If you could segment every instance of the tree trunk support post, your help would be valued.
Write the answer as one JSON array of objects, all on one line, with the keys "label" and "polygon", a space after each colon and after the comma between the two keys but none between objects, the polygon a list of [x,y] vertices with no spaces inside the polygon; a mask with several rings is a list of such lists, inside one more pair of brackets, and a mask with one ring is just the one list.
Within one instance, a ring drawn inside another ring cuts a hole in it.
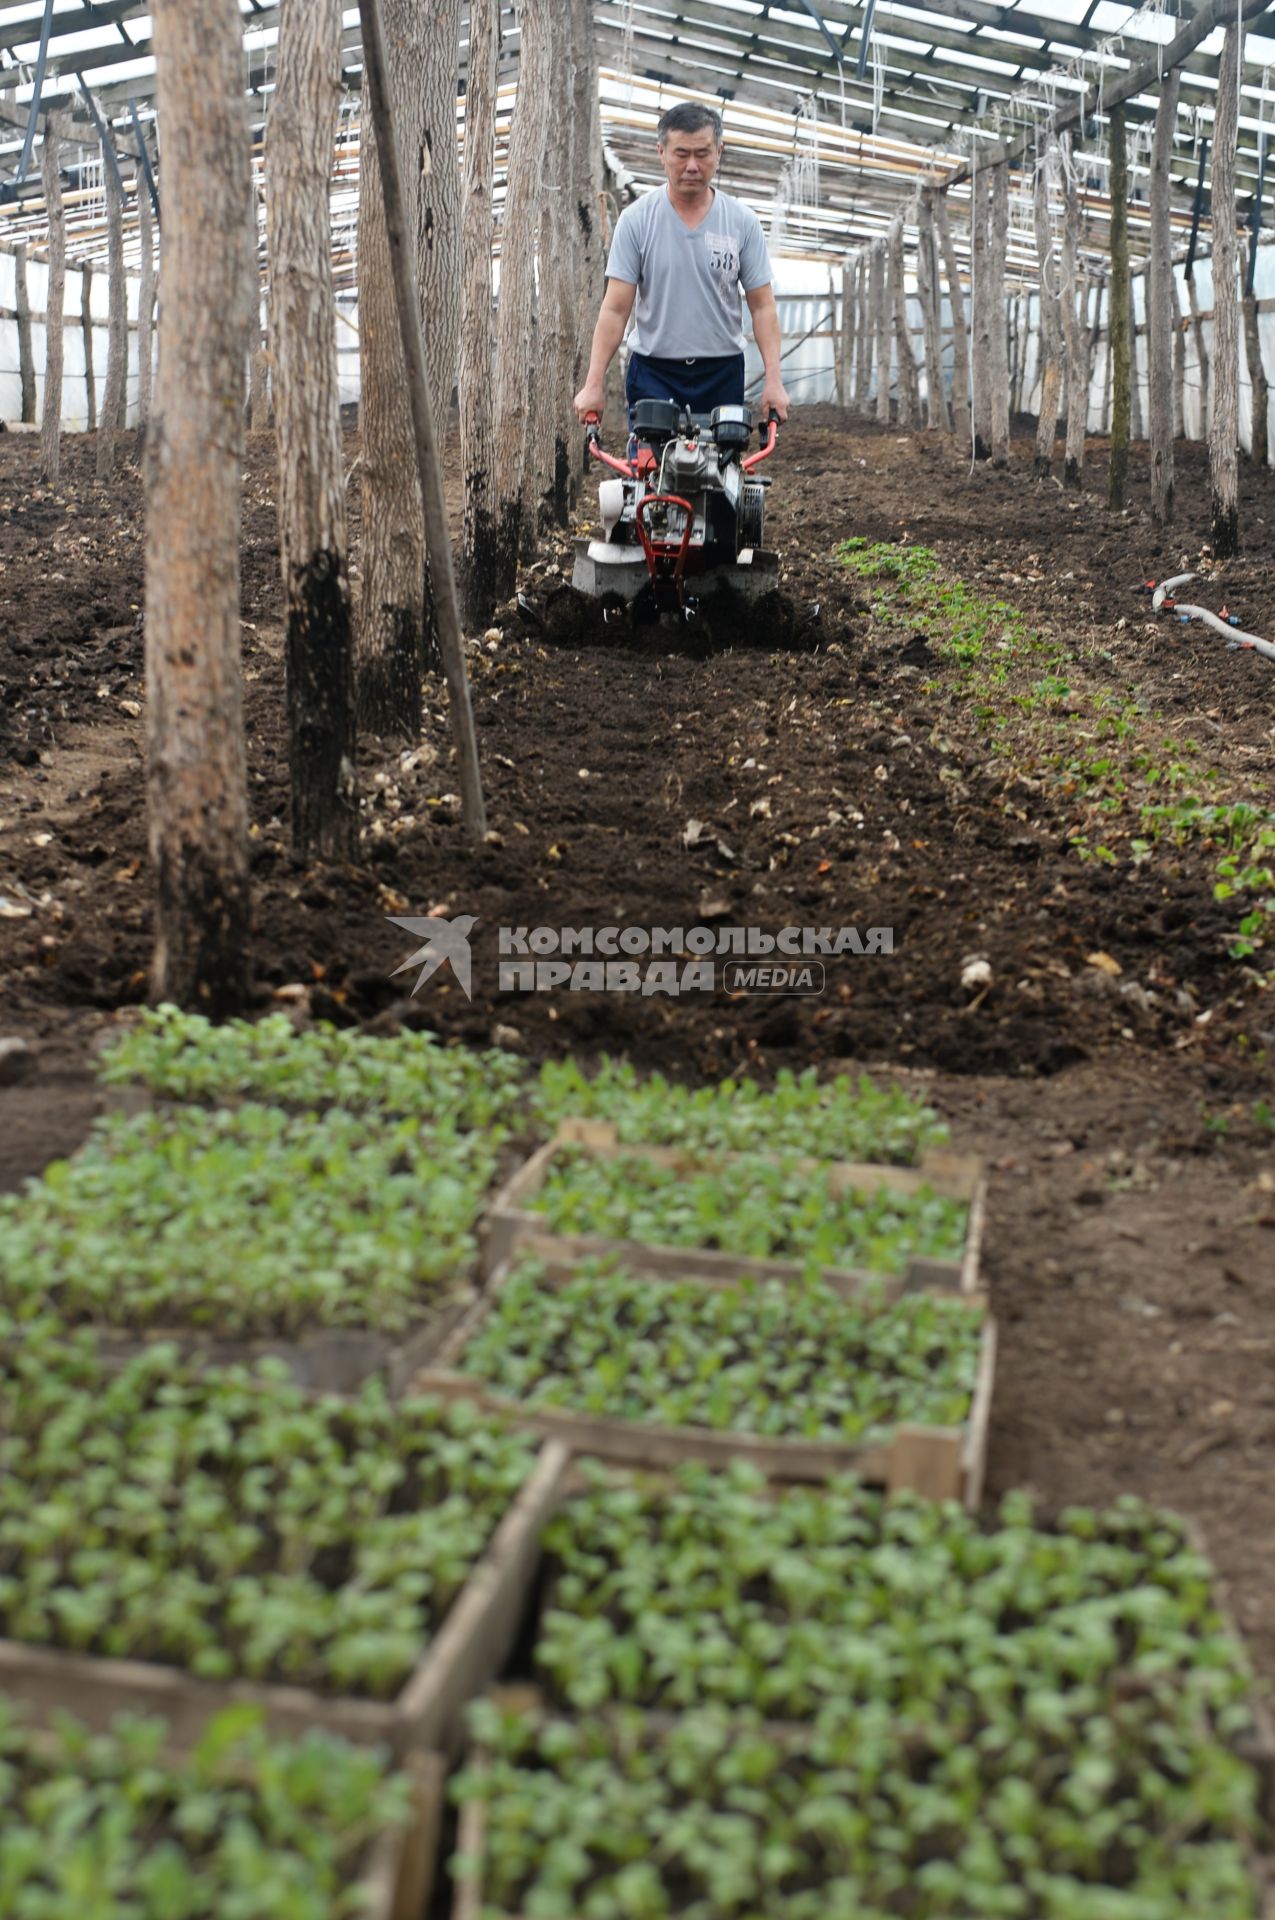
[{"label": "tree trunk support post", "polygon": [[951,409],[954,435],[961,441],[968,441],[970,432],[969,366],[969,334],[966,317],[964,292],[950,226],[946,189],[936,195],[935,214],[938,237],[942,252],[953,338],[953,379]]},{"label": "tree trunk support post", "polygon": [[334,287],[331,269],[329,187],[341,92],[341,0],[280,0],[275,92],[266,128],[268,249],[271,263],[270,316],[279,481],[280,558],[285,601],[285,663],[292,846],[299,857],[347,861],[357,858],[359,817],[355,781],[356,739],[347,527],[341,437]]},{"label": "tree trunk support post", "polygon": [[470,37],[465,98],[464,174],[462,201],[462,308],[458,389],[464,496],[461,578],[464,615],[471,625],[486,627],[496,601],[496,502],[494,438],[492,335],[493,313],[492,259],[495,119],[498,64],[499,0],[470,0]]},{"label": "tree trunk support post", "polygon": [[1213,252],[1212,261],[1214,328],[1213,374],[1214,402],[1210,436],[1211,526],[1214,556],[1225,559],[1237,553],[1239,545],[1238,494],[1238,386],[1239,330],[1237,271],[1237,235],[1235,205],[1238,80],[1242,50],[1241,28],[1233,19],[1226,29],[1219,66],[1213,154],[1212,195]]},{"label": "tree trunk support post", "polygon": [[153,26],[165,167],[167,275],[155,410],[147,457],[145,641],[146,653],[149,845],[156,904],[153,997],[220,1017],[242,1011],[247,996],[250,919],[246,777],[240,633],[240,562],[244,379],[254,304],[250,249],[251,181],[238,0],[154,0]]},{"label": "tree trunk support post", "polygon": [[49,227],[48,291],[46,298],[46,356],[41,428],[41,467],[47,483],[56,486],[60,471],[60,439],[64,376],[64,329],[60,321],[65,305],[66,255],[66,228],[61,179],[60,153],[64,124],[61,116],[54,114],[46,122],[42,156],[42,176]]},{"label": "tree trunk support post", "polygon": [[1170,166],[1181,76],[1176,68],[1165,75],[1157,108],[1151,163],[1150,200],[1150,243],[1147,284],[1147,321],[1149,381],[1149,425],[1152,514],[1157,523],[1164,524],[1173,518],[1174,478],[1174,351],[1173,281],[1170,220]]},{"label": "tree trunk support post", "polygon": [[378,0],[359,0],[369,110],[374,121],[390,251],[408,383],[441,651],[457,752],[466,834],[471,841],[481,842],[488,832],[474,723],[459,619],[440,460],[427,373],[413,262],[406,229],[400,169],[389,105],[388,80]]},{"label": "tree trunk support post", "polygon": [[1108,311],[1109,356],[1112,378],[1112,397],[1108,502],[1112,510],[1121,510],[1125,504],[1130,428],[1130,344],[1129,333],[1130,287],[1127,222],[1127,171],[1125,111],[1122,104],[1112,109],[1110,124],[1111,194],[1110,252],[1111,258]]},{"label": "tree trunk support post", "polygon": [[28,276],[28,250],[25,242],[19,242],[14,248],[15,310],[18,346],[21,404],[20,419],[25,424],[34,424],[36,417],[36,386]]}]

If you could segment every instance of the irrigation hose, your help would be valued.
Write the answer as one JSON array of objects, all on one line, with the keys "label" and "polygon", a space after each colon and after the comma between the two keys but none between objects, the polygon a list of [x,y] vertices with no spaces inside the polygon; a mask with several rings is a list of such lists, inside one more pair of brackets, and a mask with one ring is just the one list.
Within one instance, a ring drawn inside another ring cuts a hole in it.
[{"label": "irrigation hose", "polygon": [[[1174,600],[1171,604],[1181,618],[1201,620],[1237,648],[1255,651],[1275,662],[1275,644],[1263,638],[1234,628],[1212,611],[1202,606]],[[1160,612],[1166,599],[1175,589],[1198,577],[1194,572],[1186,572],[1160,582],[1154,588],[1152,603],[1154,611]]]}]

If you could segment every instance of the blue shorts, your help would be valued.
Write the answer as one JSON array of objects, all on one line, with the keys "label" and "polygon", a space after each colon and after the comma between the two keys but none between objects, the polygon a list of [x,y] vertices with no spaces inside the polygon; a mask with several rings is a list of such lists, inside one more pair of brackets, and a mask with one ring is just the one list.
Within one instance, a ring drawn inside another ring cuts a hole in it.
[{"label": "blue shorts", "polygon": [[631,426],[635,402],[644,399],[672,400],[683,406],[689,406],[694,415],[709,415],[717,405],[743,404],[745,387],[745,358],[743,353],[717,357],[694,357],[683,359],[648,356],[633,352],[629,357],[626,375],[626,395]]}]

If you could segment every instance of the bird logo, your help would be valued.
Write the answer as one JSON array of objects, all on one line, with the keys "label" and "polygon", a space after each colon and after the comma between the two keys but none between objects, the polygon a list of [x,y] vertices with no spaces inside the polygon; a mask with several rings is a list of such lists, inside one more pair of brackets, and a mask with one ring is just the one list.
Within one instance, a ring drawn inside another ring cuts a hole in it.
[{"label": "bird logo", "polygon": [[409,917],[387,916],[392,923],[424,939],[424,944],[397,968],[391,978],[420,964],[421,970],[412,991],[412,998],[445,962],[450,962],[454,974],[467,998],[471,997],[471,955],[469,936],[478,916],[462,915],[450,920],[433,917]]}]

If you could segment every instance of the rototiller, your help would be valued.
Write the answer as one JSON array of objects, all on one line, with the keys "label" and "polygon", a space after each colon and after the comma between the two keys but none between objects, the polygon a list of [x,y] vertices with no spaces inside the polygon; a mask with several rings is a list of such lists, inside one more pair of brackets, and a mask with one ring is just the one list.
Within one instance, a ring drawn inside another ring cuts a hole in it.
[{"label": "rototiller", "polygon": [[753,478],[756,467],[774,450],[779,420],[774,411],[759,429],[761,447],[747,454],[753,428],[751,409],[743,405],[720,406],[707,416],[696,416],[673,401],[642,400],[634,407],[632,457],[618,458],[602,448],[597,415],[586,421],[589,453],[613,471],[598,487],[603,537],[577,540],[572,586],[602,605],[607,617],[694,619],[702,600],[734,592],[751,602],[776,589],[779,559],[763,547],[766,478]]}]

